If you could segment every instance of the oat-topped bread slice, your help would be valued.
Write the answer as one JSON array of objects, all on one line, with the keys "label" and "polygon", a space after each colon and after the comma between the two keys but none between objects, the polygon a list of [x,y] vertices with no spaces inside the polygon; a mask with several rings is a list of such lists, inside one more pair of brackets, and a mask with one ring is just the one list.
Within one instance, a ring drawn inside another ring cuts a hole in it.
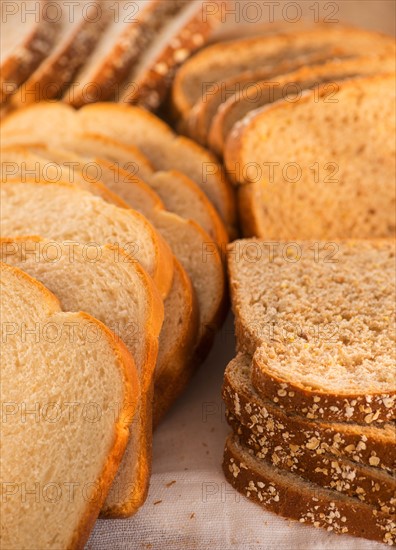
[{"label": "oat-topped bread slice", "polygon": [[[86,313],[62,312],[58,299],[39,282],[17,268],[1,264],[1,317],[2,321],[1,400],[4,405],[1,427],[1,465],[2,487],[9,494],[1,500],[1,514],[2,548],[17,550],[28,550],[32,548],[83,548],[107,494],[121,460],[128,441],[129,431],[139,396],[139,385],[133,360],[123,343],[103,324]],[[24,411],[36,411],[36,414],[24,414]],[[84,490],[90,486],[89,498]],[[56,502],[49,496],[56,495]]]},{"label": "oat-topped bread slice", "polygon": [[19,268],[38,280],[56,295],[65,311],[85,311],[105,324],[124,342],[135,361],[141,390],[141,398],[138,404],[128,443],[127,449],[102,512],[108,515],[131,514],[141,506],[147,494],[151,461],[151,403],[160,332],[164,315],[164,309],[161,297],[151,279],[139,264],[118,248],[109,245],[69,243],[22,237],[0,240],[1,252],[1,261]]},{"label": "oat-topped bread slice", "polygon": [[247,448],[241,445],[237,437],[231,435],[227,440],[224,454],[223,467],[224,474],[231,485],[245,496],[269,510],[286,518],[298,521],[303,524],[325,529],[330,532],[361,537],[386,543],[390,545],[395,544],[396,526],[394,520],[387,515],[377,512],[373,507],[346,496],[305,481],[298,476],[277,468],[257,459]]},{"label": "oat-topped bread slice", "polygon": [[378,75],[337,82],[335,89],[324,84],[312,91],[306,91],[297,102],[281,100],[252,112],[233,128],[226,146],[225,157],[228,169],[235,172],[235,167],[239,167],[236,179],[243,184],[239,192],[239,209],[245,235],[274,239],[290,239],[365,238],[393,236],[395,231],[395,188],[394,184],[395,164],[395,72],[387,75]]},{"label": "oat-topped bread slice", "polygon": [[223,82],[245,71],[256,70],[260,67],[275,68],[280,62],[316,52],[331,52],[335,45],[350,51],[351,55],[359,55],[370,54],[374,51],[378,54],[395,51],[395,45],[392,37],[372,32],[341,26],[321,25],[319,29],[312,29],[299,32],[252,38],[216,44],[204,49],[187,61],[177,73],[172,92],[172,98],[176,114],[180,117],[185,118],[202,95],[212,85]]},{"label": "oat-topped bread slice", "polygon": [[74,240],[80,243],[113,244],[128,253],[139,262],[153,279],[162,296],[166,297],[172,284],[173,268],[173,257],[167,245],[144,216],[133,210],[118,207],[70,184],[28,181],[15,180],[1,183],[1,233],[3,237],[38,235],[59,241]]},{"label": "oat-topped bread slice", "polygon": [[308,418],[342,421],[353,421],[367,424],[392,420],[395,416],[396,389],[394,332],[395,310],[395,241],[390,240],[289,243],[269,243],[254,240],[238,241],[229,247],[229,265],[233,306],[236,317],[236,329],[239,347],[254,356],[252,380],[258,392],[288,411],[296,412]]},{"label": "oat-topped bread slice", "polygon": [[265,79],[256,80],[254,84],[250,81],[234,94],[226,99],[219,107],[214,117],[212,116],[208,141],[210,148],[218,154],[222,155],[227,138],[235,124],[250,112],[280,99],[288,98],[291,102],[297,100],[304,90],[314,87],[327,81],[329,93],[332,88],[335,92],[336,82],[359,76],[390,72],[394,70],[395,62],[395,55],[379,57],[372,55],[367,57],[339,58],[322,63],[311,64],[297,70],[277,71],[276,82],[267,74]]},{"label": "oat-topped bread slice", "polygon": [[240,353],[235,360],[230,363],[225,372],[223,391],[223,398],[227,408],[238,421],[252,429],[257,426],[257,432],[267,433],[275,441],[279,441],[281,436],[297,447],[304,446],[320,455],[327,452],[337,457],[344,457],[355,462],[380,468],[387,471],[392,472],[396,465],[396,434],[394,424],[386,423],[379,425],[362,425],[350,422],[327,422],[308,419],[295,413],[285,411],[272,401],[261,397],[257,392],[251,381],[251,360],[249,356]]},{"label": "oat-topped bread slice", "polygon": [[[224,379],[223,397],[228,408],[226,415],[228,422],[244,443],[253,450],[258,457],[280,468],[285,469],[319,485],[356,498],[372,505],[387,514],[395,514],[396,500],[396,480],[393,474],[374,466],[380,464],[376,449],[386,441],[389,448],[396,442],[394,428],[386,426],[385,431],[364,429],[364,433],[359,434],[359,425],[328,423],[323,427],[316,422],[306,423],[303,418],[293,414],[286,414],[274,403],[268,400],[260,399],[251,382],[251,362],[248,356],[240,353],[227,367]],[[362,449],[369,452],[365,455],[361,454]],[[377,442],[383,438],[382,444]]]},{"label": "oat-topped bread slice", "polygon": [[[0,5],[1,13],[1,20],[0,71],[1,75],[0,82],[0,102],[5,101],[31,74],[48,54],[55,42],[58,31],[58,26],[54,12],[53,2],[46,0],[32,1],[34,0],[24,1],[18,0],[11,3],[2,1]],[[55,21],[51,18],[55,16]]]},{"label": "oat-topped bread slice", "polygon": [[64,90],[77,70],[83,65],[90,51],[94,49],[108,22],[108,18],[101,14],[105,4],[98,0],[85,5],[82,1],[69,4],[61,1],[54,3],[53,9],[56,10],[56,17],[59,27],[53,49],[49,53],[49,54],[12,97],[12,106],[21,107],[34,102],[59,97],[63,94]]}]

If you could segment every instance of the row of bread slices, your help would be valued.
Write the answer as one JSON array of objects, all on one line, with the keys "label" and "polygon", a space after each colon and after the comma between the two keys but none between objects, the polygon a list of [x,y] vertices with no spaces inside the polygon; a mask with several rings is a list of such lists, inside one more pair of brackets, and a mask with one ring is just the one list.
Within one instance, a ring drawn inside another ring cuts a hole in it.
[{"label": "row of bread slices", "polygon": [[[156,117],[138,108],[109,104],[96,104],[77,111],[61,103],[40,103],[15,112],[4,120],[2,129],[1,170],[1,216],[2,261],[21,269],[41,282],[59,298],[63,311],[85,311],[111,328],[124,343],[135,360],[141,394],[130,433],[128,446],[115,480],[101,510],[104,516],[123,517],[133,514],[145,500],[150,475],[152,415],[156,424],[182,390],[196,365],[203,359],[226,312],[226,283],[221,251],[228,239],[227,227],[234,224],[233,197],[221,168],[206,151],[184,138],[179,138]],[[20,535],[30,537],[42,505],[36,504]],[[16,537],[18,510],[14,509],[3,515],[11,536]],[[11,348],[11,352],[24,367],[26,348],[20,354]],[[47,542],[58,531],[49,529],[42,535]],[[17,469],[12,479],[20,480],[23,475]],[[66,353],[57,366],[69,363]],[[79,448],[73,458],[78,469]],[[20,548],[25,547],[25,539],[17,539]],[[221,208],[223,217],[213,205],[215,201]],[[76,530],[72,521],[67,534]],[[88,377],[83,384],[91,385]]]},{"label": "row of bread slices", "polygon": [[233,431],[226,444],[223,466],[226,477],[234,487],[247,497],[280,515],[336,533],[344,533],[393,545],[396,541],[396,481],[394,475],[396,463],[396,435],[394,421],[396,416],[395,353],[394,337],[396,292],[395,243],[394,239],[327,242],[272,243],[254,240],[236,241],[230,245],[228,259],[232,304],[235,315],[238,354],[226,368],[223,390],[228,422]]},{"label": "row of bread slices", "polygon": [[385,237],[395,229],[394,202],[394,165],[395,45],[393,37],[367,31],[334,25],[319,25],[311,29],[233,41],[207,47],[188,60],[176,75],[172,96],[174,113],[180,129],[224,158],[227,171],[236,184],[241,224],[245,235],[274,239],[294,239],[338,237]]},{"label": "row of bread slices", "polygon": [[7,102],[13,107],[45,99],[60,98],[74,106],[107,99],[117,99],[125,103],[139,103],[151,109],[157,108],[165,98],[170,83],[176,69],[192,52],[203,45],[218,21],[216,10],[206,9],[202,1],[176,0],[147,0],[111,2],[107,0],[97,0],[87,3],[82,1],[70,3],[59,1],[21,2],[15,2],[13,10],[3,4],[1,63],[2,83],[2,102]]}]

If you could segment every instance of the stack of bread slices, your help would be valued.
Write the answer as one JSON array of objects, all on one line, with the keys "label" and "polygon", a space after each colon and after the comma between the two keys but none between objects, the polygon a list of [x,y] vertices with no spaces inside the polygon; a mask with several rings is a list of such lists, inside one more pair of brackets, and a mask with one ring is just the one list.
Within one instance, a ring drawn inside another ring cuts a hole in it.
[{"label": "stack of bread slices", "polygon": [[[139,392],[135,392],[135,411],[126,450],[120,466],[114,458],[111,474],[103,488],[103,498],[87,516],[77,515],[67,528],[66,540],[80,532],[82,522],[84,533],[95,512],[108,517],[126,517],[137,511],[146,498],[150,474],[152,430],[185,386],[195,368],[207,354],[217,330],[222,324],[227,308],[225,270],[221,250],[228,242],[228,232],[236,231],[233,195],[222,168],[208,152],[187,139],[177,137],[165,123],[140,108],[109,103],[86,106],[77,111],[61,102],[49,103],[42,102],[14,112],[6,118],[2,126],[1,171],[1,262],[27,274],[55,294],[64,312],[84,312],[104,324],[126,348],[137,371]],[[15,537],[17,548],[26,548],[24,536],[32,533],[32,526],[27,523],[18,536],[19,499],[15,498],[3,515],[10,539]],[[35,479],[43,484],[57,477],[57,459],[51,459],[51,468],[45,460],[35,471]],[[76,453],[65,452],[62,468],[72,461],[76,467],[85,460],[84,443],[76,442]],[[8,347],[11,363],[13,355],[26,368],[24,357],[32,348],[15,349],[11,343]],[[43,536],[43,543],[58,535],[56,520]],[[43,426],[42,438],[31,443],[30,454],[45,444],[46,430]],[[22,461],[11,453],[5,459],[7,468]],[[61,348],[59,366],[64,362],[70,375],[67,351]],[[40,389],[50,402],[52,379]],[[11,479],[23,484],[26,472],[21,470]],[[6,399],[12,401],[14,386],[10,378]],[[19,291],[15,290],[15,308],[19,311]],[[26,315],[36,308],[35,302],[30,301]],[[54,393],[62,400],[62,388],[58,385]],[[99,358],[101,349],[93,347],[92,355]],[[36,387],[36,374],[31,379],[32,388]],[[91,385],[87,376],[80,384]],[[29,392],[29,377],[25,391]]]},{"label": "stack of bread slices", "polygon": [[102,0],[69,2],[44,0],[26,2],[19,0],[12,3],[2,2],[1,37],[1,104],[10,109],[45,99],[57,98],[78,107],[88,103],[109,99],[126,103],[138,103],[150,109],[157,109],[165,98],[173,76],[178,66],[193,52],[203,45],[219,22],[219,10],[214,8],[217,2],[212,2],[210,8],[201,0],[139,0],[132,2],[121,0],[116,1]]},{"label": "stack of bread slices", "polygon": [[395,544],[395,514],[395,365],[394,330],[395,233],[395,43],[391,37],[357,29],[324,24],[302,30],[235,40],[206,47],[186,62],[176,76],[172,92],[173,114],[180,130],[224,158],[227,173],[236,185],[240,223],[245,236],[262,240],[235,241],[227,250],[232,304],[235,316],[238,355],[226,369],[223,392],[232,433],[226,444],[223,469],[228,480],[246,496],[278,514],[339,533],[346,533]]},{"label": "stack of bread slices", "polygon": [[394,422],[396,415],[395,344],[395,240],[315,241],[273,242],[253,240],[235,241],[229,248],[228,262],[232,300],[235,318],[238,355],[226,368],[223,391],[228,421],[233,431],[226,444],[223,467],[226,476],[232,485],[250,499],[283,516],[332,531],[395,544],[396,442]]}]

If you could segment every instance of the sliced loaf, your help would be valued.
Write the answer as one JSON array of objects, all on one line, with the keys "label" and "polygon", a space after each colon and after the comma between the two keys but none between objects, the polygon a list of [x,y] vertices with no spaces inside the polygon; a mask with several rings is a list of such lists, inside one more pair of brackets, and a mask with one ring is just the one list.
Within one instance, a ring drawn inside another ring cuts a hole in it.
[{"label": "sliced loaf", "polygon": [[[338,429],[341,437],[351,438],[351,428],[358,435],[358,426],[350,424],[327,424],[326,431],[333,434],[333,443],[330,447],[326,439],[321,437],[321,428],[311,437],[316,424],[305,425],[303,419],[293,414],[285,415],[279,407],[269,400],[261,400],[251,383],[251,364],[246,356],[240,355],[227,366],[223,393],[228,407],[227,420],[248,447],[252,448],[258,457],[320,485],[359,499],[376,507],[384,513],[391,514],[395,512],[396,479],[393,475],[377,467],[369,465],[370,461],[359,456],[360,447],[366,446],[369,450],[372,441],[368,432],[362,433],[362,441],[356,445],[356,459],[349,458],[355,453],[343,451],[344,444],[335,445],[334,441],[342,441],[335,435]],[[297,428],[307,433],[307,439],[293,431]],[[385,437],[392,436],[391,428],[387,425]],[[376,457],[372,459],[373,465],[377,463]],[[381,430],[376,429],[375,433],[381,434]],[[393,442],[396,434],[393,429]]]},{"label": "sliced loaf", "polygon": [[234,125],[245,117],[249,112],[280,99],[286,98],[290,101],[296,101],[303,91],[324,82],[328,82],[335,89],[335,82],[358,76],[390,72],[394,69],[395,59],[393,55],[379,58],[373,55],[368,57],[357,57],[342,59],[331,60],[321,64],[313,64],[308,67],[303,67],[295,71],[277,71],[276,81],[269,77],[265,80],[258,80],[243,87],[234,94],[224,100],[211,120],[208,141],[210,148],[219,155],[222,155],[226,141]]},{"label": "sliced loaf", "polygon": [[28,550],[32,548],[32,535],[35,548],[83,548],[107,494],[121,460],[128,441],[129,431],[139,395],[139,386],[132,358],[124,345],[99,321],[85,313],[64,313],[54,295],[40,283],[19,269],[1,263],[1,307],[2,327],[1,386],[2,413],[1,434],[2,439],[1,466],[3,495],[1,506],[2,547],[14,550]]},{"label": "sliced loaf", "polygon": [[226,444],[223,463],[223,471],[230,484],[245,496],[271,511],[284,517],[338,534],[348,534],[382,542],[391,545],[395,544],[396,526],[394,520],[387,515],[377,512],[373,507],[346,496],[305,481],[295,475],[276,468],[263,461],[258,460],[244,447],[240,443],[236,437],[228,437]]},{"label": "sliced loaf", "polygon": [[383,53],[395,52],[395,45],[392,37],[367,31],[341,26],[337,27],[323,25],[318,29],[312,29],[299,32],[252,38],[224,43],[215,44],[203,50],[187,61],[177,73],[172,92],[172,98],[175,111],[178,116],[185,119],[193,107],[200,99],[205,89],[212,85],[226,80],[246,71],[256,70],[260,67],[274,68],[278,63],[295,58],[299,56],[321,51],[326,52],[339,45],[348,50],[353,54],[362,55],[375,52],[379,55]]}]

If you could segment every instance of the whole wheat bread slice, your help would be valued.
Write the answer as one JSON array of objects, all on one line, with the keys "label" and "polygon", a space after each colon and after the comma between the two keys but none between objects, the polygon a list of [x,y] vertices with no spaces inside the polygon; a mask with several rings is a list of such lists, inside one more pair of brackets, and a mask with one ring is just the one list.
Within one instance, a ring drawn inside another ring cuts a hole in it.
[{"label": "whole wheat bread slice", "polygon": [[235,126],[229,137],[225,152],[226,163],[239,182],[249,184],[238,192],[239,208],[244,234],[262,236],[267,239],[289,239],[368,238],[393,236],[396,227],[394,174],[395,170],[395,73],[343,81],[337,84],[337,89],[330,92],[326,84],[306,93],[295,103],[281,100],[251,113]]},{"label": "whole wheat bread slice", "polygon": [[96,104],[87,106],[77,112],[68,106],[60,103],[52,104],[44,102],[13,113],[6,117],[2,125],[2,139],[4,145],[32,142],[45,142],[50,135],[52,146],[63,144],[71,140],[73,135],[79,135],[83,126],[84,133],[97,134],[116,140],[121,140],[124,145],[137,147],[145,154],[155,170],[178,170],[194,181],[209,198],[229,228],[233,231],[235,220],[235,205],[233,192],[218,161],[205,150],[186,138],[176,136],[168,126],[153,115],[135,107],[112,104]]},{"label": "whole wheat bread slice", "polygon": [[[158,348],[158,341],[164,315],[164,309],[161,297],[151,279],[139,265],[116,247],[95,245],[89,248],[81,244],[70,244],[36,238],[1,239],[1,261],[23,270],[38,280],[57,296],[64,311],[85,311],[105,324],[122,340],[135,360],[141,392],[130,434],[127,449],[102,511],[104,515],[118,516],[120,512],[130,515],[143,504],[148,490],[151,455],[151,403]],[[124,487],[128,487],[129,495],[125,494]]]},{"label": "whole wheat bread slice", "polygon": [[250,240],[236,241],[229,249],[229,268],[233,307],[236,317],[236,331],[239,348],[254,356],[252,382],[259,393],[288,411],[298,413],[308,418],[336,421],[351,421],[367,424],[393,420],[395,416],[395,355],[393,330],[395,315],[395,242],[390,240],[369,241],[273,243],[272,250],[269,242]]},{"label": "whole wheat bread slice", "polygon": [[1,229],[3,237],[24,236],[29,234],[62,241],[76,239],[79,243],[114,244],[128,253],[146,269],[153,279],[162,296],[166,297],[172,284],[173,270],[173,258],[166,243],[156,232],[148,221],[136,211],[119,208],[69,184],[55,183],[22,182],[16,180],[1,183],[2,200],[1,211]]},{"label": "whole wheat bread slice", "polygon": [[375,50],[378,55],[395,51],[395,45],[392,37],[367,31],[342,26],[338,27],[322,25],[319,29],[306,30],[300,32],[260,37],[223,43],[215,44],[203,50],[188,60],[178,72],[176,76],[172,92],[172,98],[175,111],[179,117],[186,118],[194,105],[201,97],[203,90],[203,84],[209,85],[226,80],[246,71],[255,70],[262,66],[275,67],[280,62],[311,53],[339,46],[350,48],[352,53],[362,55],[370,53]]},{"label": "whole wheat bread slice", "polygon": [[0,98],[1,104],[27,79],[47,55],[55,42],[58,29],[58,25],[51,20],[52,15],[51,2],[47,0],[32,1],[24,2],[18,0],[12,3],[1,2],[1,43],[0,50],[1,54],[0,69],[1,76],[0,81]]},{"label": "whole wheat bread slice", "polygon": [[[284,469],[322,486],[358,499],[375,507],[384,513],[392,515],[395,511],[396,479],[392,474],[373,466],[365,465],[364,460],[351,460],[348,453],[339,452],[335,454],[318,432],[315,439],[309,438],[305,439],[294,429],[309,429],[302,419],[293,414],[287,415],[283,413],[279,406],[268,400],[261,400],[251,382],[252,367],[249,358],[241,354],[230,363],[226,369],[223,393],[227,404],[230,408],[226,415],[228,422],[244,443],[255,452],[257,456],[280,468]],[[328,433],[341,429],[341,436],[348,433],[350,426],[356,429],[356,425],[327,425]],[[370,449],[371,439],[366,433],[365,445]],[[257,406],[261,406],[259,416],[257,416]],[[363,447],[362,443],[356,447]]]},{"label": "whole wheat bread slice", "polygon": [[[177,11],[170,9],[170,14],[164,13],[165,19],[160,28],[156,30],[155,36],[147,46],[138,61],[129,73],[122,86],[119,98],[119,102],[138,104],[150,110],[156,110],[163,102],[166,97],[176,70],[190,55],[203,45],[220,22],[220,12],[207,9],[206,3],[201,0],[192,1],[177,2]],[[172,2],[162,2],[161,6],[171,5]],[[166,21],[166,17],[170,18],[170,21]]]},{"label": "whole wheat bread slice", "polygon": [[[32,548],[32,537],[37,548],[83,548],[113,480],[128,441],[129,431],[139,393],[139,386],[133,360],[126,348],[102,323],[85,313],[64,313],[54,295],[37,281],[17,268],[1,264],[1,312],[2,322],[1,399],[3,404],[13,404],[17,409],[3,409],[1,429],[1,470],[4,493],[1,504],[2,547],[18,550]],[[48,505],[48,500],[55,487],[57,498],[56,504]],[[88,484],[93,489],[88,499],[84,489]],[[23,414],[21,410],[36,410],[39,414]],[[23,327],[36,333],[23,333]],[[38,528],[44,521],[45,529]]]},{"label": "whole wheat bread slice", "polygon": [[78,70],[85,62],[88,55],[95,47],[108,22],[104,15],[99,18],[100,10],[105,9],[105,2],[98,0],[85,6],[83,2],[67,5],[61,2],[57,2],[61,16],[59,27],[53,49],[49,53],[49,54],[12,97],[12,106],[16,108],[35,102],[60,97],[63,93],[64,89]]},{"label": "whole wheat bread slice", "polygon": [[393,424],[371,425],[362,425],[350,422],[327,422],[307,419],[297,414],[284,411],[275,403],[259,396],[251,382],[251,361],[249,357],[243,354],[239,354],[226,370],[223,391],[223,398],[227,408],[238,421],[252,429],[255,425],[262,427],[264,432],[277,441],[282,437],[289,437],[289,441],[298,446],[304,446],[320,455],[324,452],[362,464],[377,467],[390,472],[394,469],[396,462],[395,440],[396,440],[395,428]]},{"label": "whole wheat bread slice", "polygon": [[285,97],[294,100],[305,90],[324,82],[334,83],[351,77],[382,73],[394,70],[395,60],[394,56],[380,57],[373,56],[367,57],[359,57],[332,60],[322,64],[314,64],[295,71],[285,71],[283,75],[278,71],[275,83],[271,82],[271,78],[255,82],[249,86],[243,88],[222,103],[211,121],[208,142],[211,149],[221,156],[228,136],[234,125],[251,111]]},{"label": "whole wheat bread slice", "polygon": [[297,476],[279,469],[259,460],[250,454],[246,448],[241,445],[236,437],[228,437],[224,453],[223,468],[224,474],[231,485],[245,496],[269,510],[284,517],[298,521],[303,524],[310,525],[339,534],[346,534],[378,541],[391,545],[395,543],[396,526],[394,520],[383,514],[376,512],[374,508],[349,497],[339,494],[303,480]]}]

